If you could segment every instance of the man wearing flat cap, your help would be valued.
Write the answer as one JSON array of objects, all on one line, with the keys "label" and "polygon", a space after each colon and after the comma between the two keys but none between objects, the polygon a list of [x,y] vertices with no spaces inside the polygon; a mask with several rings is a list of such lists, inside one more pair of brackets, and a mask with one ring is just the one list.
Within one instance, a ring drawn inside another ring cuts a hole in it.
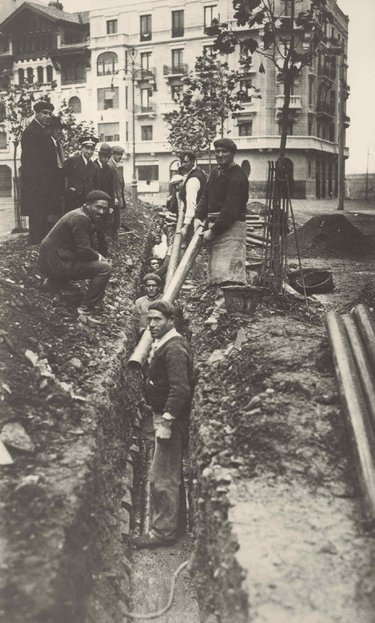
[{"label": "man wearing flat cap", "polygon": [[214,142],[216,160],[218,165],[212,172],[208,180],[207,185],[197,207],[195,215],[198,223],[207,218],[209,222],[209,229],[204,232],[204,241],[209,245],[208,284],[216,286],[216,297],[213,311],[210,317],[206,320],[206,324],[213,326],[217,323],[221,313],[226,313],[224,297],[221,285],[246,284],[246,205],[248,200],[249,188],[248,180],[241,167],[234,162],[234,156],[237,148],[235,143],[231,139],[223,138]]},{"label": "man wearing flat cap", "polygon": [[41,243],[39,255],[39,267],[42,273],[47,277],[50,288],[55,290],[64,289],[70,280],[90,280],[82,305],[79,309],[79,313],[90,314],[100,310],[105,291],[111,272],[111,266],[101,254],[95,250],[93,242],[95,230],[100,227],[101,221],[108,213],[110,198],[107,194],[101,191],[94,190],[88,193],[85,204],[65,214],[54,226]]},{"label": "man wearing flat cap", "polygon": [[94,182],[96,170],[92,159],[98,139],[90,135],[81,137],[79,142],[81,147],[80,154],[67,159],[64,164],[63,169],[65,180],[65,211],[67,212],[83,205],[86,195],[92,190],[94,190]]},{"label": "man wearing flat cap", "polygon": [[151,303],[162,298],[161,290],[162,282],[160,276],[154,273],[147,273],[143,279],[143,283],[147,294],[139,298],[135,301],[134,311],[138,318],[138,328],[139,334],[142,334],[148,325],[147,315],[149,307]]},{"label": "man wearing flat cap", "polygon": [[52,225],[48,215],[54,214],[60,202],[60,187],[55,183],[59,173],[56,147],[47,129],[54,107],[49,101],[39,100],[34,103],[35,117],[22,133],[21,141],[21,214],[29,217],[29,239],[32,244],[39,244]]},{"label": "man wearing flat cap", "polygon": [[175,307],[170,303],[162,299],[151,303],[148,310],[148,325],[153,341],[149,358],[149,365],[145,390],[146,400],[153,410],[151,440],[155,441],[155,447],[150,476],[150,491],[152,514],[150,530],[148,534],[132,539],[133,546],[137,548],[153,548],[170,544],[176,540],[179,525],[180,507],[183,503],[183,487],[182,464],[183,449],[186,445],[188,434],[190,410],[194,385],[193,362],[191,349],[184,337],[175,328]]},{"label": "man wearing flat cap", "polygon": [[120,226],[120,212],[122,209],[126,209],[125,190],[125,184],[122,167],[121,168],[120,163],[125,151],[121,145],[114,145],[112,148],[112,155],[108,162],[108,166],[112,169],[114,176],[114,211],[113,216],[112,237],[117,238]]}]

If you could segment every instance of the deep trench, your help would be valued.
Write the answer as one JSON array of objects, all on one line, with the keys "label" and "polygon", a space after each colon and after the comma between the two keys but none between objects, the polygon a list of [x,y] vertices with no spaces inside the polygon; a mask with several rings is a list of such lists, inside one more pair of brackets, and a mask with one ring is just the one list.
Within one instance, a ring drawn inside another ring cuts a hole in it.
[{"label": "deep trench", "polygon": [[[96,519],[96,542],[88,571],[91,578],[91,585],[84,609],[84,616],[77,619],[89,623],[124,623],[133,619],[126,616],[128,612],[149,613],[161,610],[168,601],[173,574],[181,563],[190,558],[193,548],[192,528],[194,523],[191,487],[188,478],[184,479],[187,504],[181,524],[186,523],[186,536],[178,539],[176,545],[151,551],[134,552],[129,545],[129,536],[146,533],[149,523],[148,476],[153,450],[142,434],[142,423],[145,417],[143,397],[143,377],[141,369],[127,366],[128,349],[120,347],[113,374],[109,380],[110,390],[107,403],[102,411],[99,429],[99,452],[94,471],[93,493],[96,509],[93,513]],[[198,622],[198,607],[188,571],[184,570],[178,578],[172,607],[166,615],[153,619],[162,623],[193,623]]]}]

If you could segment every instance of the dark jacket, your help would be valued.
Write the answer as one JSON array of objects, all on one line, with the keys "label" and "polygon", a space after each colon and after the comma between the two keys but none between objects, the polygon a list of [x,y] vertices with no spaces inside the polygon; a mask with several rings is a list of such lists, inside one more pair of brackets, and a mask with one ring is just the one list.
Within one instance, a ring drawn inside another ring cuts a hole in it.
[{"label": "dark jacket", "polygon": [[94,182],[96,171],[96,167],[90,159],[87,164],[86,164],[81,154],[68,158],[65,162],[63,168],[63,172],[66,180],[65,185],[66,189],[65,194],[65,210],[69,211],[79,207],[84,203],[87,194],[94,189]]},{"label": "dark jacket", "polygon": [[171,338],[156,351],[151,361],[146,382],[146,399],[156,413],[168,412],[175,417],[183,432],[187,435],[190,410],[194,386],[193,361],[191,350],[186,340],[181,336],[176,336]]},{"label": "dark jacket", "polygon": [[200,183],[200,188],[197,195],[196,202],[198,206],[198,204],[200,199],[203,193],[207,183],[207,178],[205,174],[202,170],[198,168],[194,168],[187,175],[179,192],[179,196],[185,207],[186,205],[186,185],[188,180],[193,178],[197,178]]},{"label": "dark jacket", "polygon": [[215,168],[210,175],[205,189],[197,207],[195,216],[203,221],[207,217],[209,213],[219,213],[215,219],[211,230],[214,235],[218,236],[228,230],[236,220],[242,221],[246,221],[246,205],[248,200],[249,190],[249,184],[248,179],[239,165],[233,164],[232,166],[222,170]]},{"label": "dark jacket", "polygon": [[125,193],[125,183],[122,168],[118,166],[116,162],[111,158],[108,163],[108,165],[112,170],[114,174],[114,189],[115,203],[121,208],[126,208]]},{"label": "dark jacket", "polygon": [[93,247],[94,226],[86,208],[82,207],[69,212],[62,217],[54,226],[43,240],[40,246],[39,257],[39,266],[43,273],[48,276],[64,276],[69,277],[69,272],[73,264],[78,261],[84,262],[97,261],[100,255]]},{"label": "dark jacket", "polygon": [[108,194],[111,198],[111,202],[110,207],[114,206],[115,187],[114,170],[107,164],[100,165],[98,159],[93,163],[95,167],[94,185],[94,189],[103,191]]},{"label": "dark jacket", "polygon": [[62,174],[57,165],[57,154],[56,147],[49,135],[41,125],[34,119],[26,128],[23,133],[21,139],[21,215],[31,216],[37,210],[39,214],[61,214],[61,199],[62,187],[61,180]]}]

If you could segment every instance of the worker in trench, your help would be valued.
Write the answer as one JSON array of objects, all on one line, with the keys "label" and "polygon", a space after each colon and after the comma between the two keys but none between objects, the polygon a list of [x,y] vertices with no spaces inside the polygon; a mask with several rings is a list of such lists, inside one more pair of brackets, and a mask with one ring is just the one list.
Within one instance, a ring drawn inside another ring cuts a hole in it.
[{"label": "worker in trench", "polygon": [[151,303],[162,298],[161,290],[162,284],[161,278],[156,273],[147,273],[142,280],[146,291],[145,295],[135,300],[134,311],[138,318],[138,331],[140,336],[144,332],[148,325],[148,310]]},{"label": "worker in trench", "polygon": [[137,548],[152,548],[170,544],[176,541],[178,528],[180,504],[184,504],[181,498],[183,448],[187,446],[190,411],[194,384],[192,352],[186,340],[175,328],[175,307],[167,301],[159,300],[151,303],[148,309],[148,325],[153,341],[149,357],[149,364],[145,387],[146,402],[151,406],[155,447],[150,476],[150,489],[152,514],[149,533],[132,539],[132,545]]},{"label": "worker in trench", "polygon": [[249,192],[249,182],[241,167],[234,162],[234,157],[238,147],[231,139],[221,138],[214,142],[215,154],[218,166],[213,169],[195,212],[194,226],[201,224],[203,220],[208,219],[209,226],[203,235],[204,242],[208,245],[209,254],[208,271],[208,283],[216,287],[216,296],[212,313],[204,323],[213,328],[218,322],[220,315],[226,313],[225,301],[222,286],[227,285],[246,285],[246,208]]}]

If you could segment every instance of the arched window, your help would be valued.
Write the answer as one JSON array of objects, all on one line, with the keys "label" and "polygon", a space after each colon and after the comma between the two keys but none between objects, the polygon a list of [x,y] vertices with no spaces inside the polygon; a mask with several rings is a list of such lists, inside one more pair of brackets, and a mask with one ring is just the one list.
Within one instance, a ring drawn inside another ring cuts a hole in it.
[{"label": "arched window", "polygon": [[50,65],[49,64],[46,68],[46,77],[47,75],[46,83],[47,81],[49,83],[53,81],[53,67]]},{"label": "arched window", "polygon": [[44,69],[42,66],[38,66],[37,69],[37,82],[39,83],[43,83],[44,81]]},{"label": "arched window", "polygon": [[249,178],[251,171],[251,166],[249,160],[246,159],[242,161],[241,166],[242,169],[246,176]]},{"label": "arched window", "polygon": [[19,68],[18,71],[18,81],[19,85],[22,85],[24,82],[25,77],[24,73],[24,69],[23,68]]},{"label": "arched window", "polygon": [[34,80],[34,72],[33,68],[29,67],[28,69],[27,67],[27,78],[28,82],[32,83]]},{"label": "arched window", "polygon": [[72,109],[74,113],[81,113],[82,108],[81,107],[81,101],[79,97],[75,96],[74,96],[70,98],[68,102],[68,106]]},{"label": "arched window", "polygon": [[97,61],[97,76],[108,75],[112,75],[117,72],[118,68],[118,57],[116,53],[112,52],[104,52],[98,56]]}]

